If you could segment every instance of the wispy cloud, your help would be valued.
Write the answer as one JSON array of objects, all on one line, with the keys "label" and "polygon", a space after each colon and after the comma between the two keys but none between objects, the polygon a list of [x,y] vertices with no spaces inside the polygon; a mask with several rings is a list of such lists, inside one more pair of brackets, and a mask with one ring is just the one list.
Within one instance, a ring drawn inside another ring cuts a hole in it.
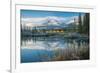
[{"label": "wispy cloud", "polygon": [[74,18],[77,19],[78,19],[78,16],[66,17],[60,17],[52,16],[49,16],[45,17],[39,17],[25,18],[21,18],[21,23],[23,27],[23,25],[26,26],[43,26],[46,21],[50,20],[53,25],[60,25],[56,23],[55,24],[55,20],[60,23],[64,23],[68,24],[69,23],[74,22]]}]

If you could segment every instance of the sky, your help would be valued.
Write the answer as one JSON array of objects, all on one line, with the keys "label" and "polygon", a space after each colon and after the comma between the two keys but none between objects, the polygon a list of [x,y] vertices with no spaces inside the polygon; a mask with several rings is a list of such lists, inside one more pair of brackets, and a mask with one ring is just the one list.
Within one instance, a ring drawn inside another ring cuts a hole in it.
[{"label": "sky", "polygon": [[[61,23],[64,22],[67,24],[72,22],[75,20],[73,20],[75,17],[77,20],[80,13],[80,12],[67,12],[53,11],[45,11],[41,10],[43,11],[37,10],[21,10],[21,22],[22,26],[25,26],[23,25],[32,27],[35,26],[44,26],[44,22],[49,18],[49,20],[56,20]],[[52,22],[51,24],[54,25],[61,25],[59,24],[58,24],[53,21]],[[80,14],[84,15],[84,13],[82,13]]]},{"label": "sky", "polygon": [[[79,12],[65,12],[51,11],[46,11],[32,10],[21,10],[21,16],[22,18],[26,18],[39,17],[45,17],[50,16],[63,17],[67,17],[78,16],[79,14]],[[85,13],[80,13],[83,14]]]}]

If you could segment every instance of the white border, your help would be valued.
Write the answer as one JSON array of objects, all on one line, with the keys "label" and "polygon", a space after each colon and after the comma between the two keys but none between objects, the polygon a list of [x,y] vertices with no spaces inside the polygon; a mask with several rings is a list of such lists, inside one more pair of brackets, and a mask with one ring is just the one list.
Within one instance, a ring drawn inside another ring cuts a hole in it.
[{"label": "white border", "polygon": [[[16,72],[19,73],[21,70],[21,72],[30,71],[39,71],[46,70],[59,69],[63,69],[75,67],[82,67],[86,66],[84,67],[95,65],[95,39],[94,41],[95,37],[95,13],[94,8],[89,8],[85,7],[87,8],[78,7],[64,6],[65,7],[61,6],[62,7],[58,6],[53,6],[37,5],[26,5],[16,4],[14,8],[12,9],[14,9],[12,15],[12,28],[11,26],[12,30],[12,48],[11,52],[13,56],[12,57],[11,62],[12,60],[11,64],[12,62],[11,66],[11,70],[12,72]],[[31,63],[25,63],[21,64],[20,61],[20,9],[35,10],[39,10],[54,11],[64,11],[69,12],[67,11],[72,12],[70,11],[75,12],[89,12],[90,14],[90,60],[82,60],[76,61],[78,60],[74,61],[68,61],[52,62],[47,62]]]}]

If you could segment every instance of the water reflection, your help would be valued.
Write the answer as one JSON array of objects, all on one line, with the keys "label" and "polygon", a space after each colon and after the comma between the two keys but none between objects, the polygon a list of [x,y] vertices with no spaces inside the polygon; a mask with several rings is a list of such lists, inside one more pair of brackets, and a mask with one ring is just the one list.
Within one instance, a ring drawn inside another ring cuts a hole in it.
[{"label": "water reflection", "polygon": [[82,60],[89,59],[89,40],[86,38],[80,38],[74,39],[70,38],[58,37],[25,37],[21,39],[21,60],[22,64],[24,62],[35,62],[50,61],[55,61],[70,60]]}]

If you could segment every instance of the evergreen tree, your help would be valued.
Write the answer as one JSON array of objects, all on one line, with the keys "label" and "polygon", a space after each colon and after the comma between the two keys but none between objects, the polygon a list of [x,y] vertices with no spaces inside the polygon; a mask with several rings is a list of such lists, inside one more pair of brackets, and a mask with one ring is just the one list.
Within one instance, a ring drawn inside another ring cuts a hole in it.
[{"label": "evergreen tree", "polygon": [[83,18],[83,23],[82,21],[81,14],[79,14],[79,20],[78,31],[80,34],[84,34],[89,35],[89,26],[90,22],[89,13],[85,13],[84,17]]},{"label": "evergreen tree", "polygon": [[81,20],[81,14],[79,14],[79,20],[78,31],[80,33],[82,33],[82,20],[81,22],[82,18]]},{"label": "evergreen tree", "polygon": [[89,13],[86,13],[84,16],[84,20],[83,25],[84,23],[83,28],[83,33],[89,35],[89,26],[90,22]]}]

